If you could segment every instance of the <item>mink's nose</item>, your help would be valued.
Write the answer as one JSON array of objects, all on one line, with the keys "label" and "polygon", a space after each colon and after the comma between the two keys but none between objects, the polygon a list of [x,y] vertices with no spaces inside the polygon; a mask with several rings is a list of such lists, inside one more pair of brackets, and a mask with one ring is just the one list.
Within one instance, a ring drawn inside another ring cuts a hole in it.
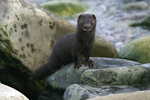
[{"label": "mink's nose", "polygon": [[83,28],[83,31],[90,31],[91,29],[91,25],[89,24],[85,24]]}]

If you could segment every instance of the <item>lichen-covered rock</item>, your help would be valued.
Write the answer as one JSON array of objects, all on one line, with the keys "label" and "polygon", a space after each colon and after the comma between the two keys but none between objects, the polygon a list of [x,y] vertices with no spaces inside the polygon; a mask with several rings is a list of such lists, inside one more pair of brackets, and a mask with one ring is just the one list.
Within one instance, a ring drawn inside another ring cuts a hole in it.
[{"label": "lichen-covered rock", "polygon": [[[49,77],[46,83],[45,90],[40,96],[39,98],[43,98],[45,95],[45,97],[48,96],[47,98],[49,98],[48,92],[47,91],[55,92],[56,93],[61,94],[65,91],[67,87],[73,84],[81,84],[82,82],[81,77],[84,72],[86,72],[86,70],[90,70],[88,66],[85,66],[84,63],[84,59],[80,60],[80,61],[82,64],[81,68],[77,69],[74,69],[74,64],[72,63],[68,64],[59,70]],[[122,59],[110,58],[105,58],[91,57],[91,58],[94,62],[95,65],[91,70],[96,70],[108,68],[108,69],[121,67],[122,69],[123,67],[124,66],[135,66],[141,64],[139,63],[127,60]],[[123,80],[126,81],[128,80]]]},{"label": "lichen-covered rock", "polygon": [[119,52],[118,55],[119,58],[131,60],[136,61],[142,63],[150,63],[150,51],[149,53],[150,49],[150,36],[146,36],[148,37],[144,37],[133,41],[124,46]]},{"label": "lichen-covered rock", "polygon": [[150,28],[150,15],[146,17],[141,19],[130,25],[131,26],[135,26],[133,27],[138,26],[146,26]]},{"label": "lichen-covered rock", "polygon": [[[77,69],[74,69],[74,64],[72,63],[68,64],[61,69],[59,70],[49,77],[46,83],[46,87],[53,87],[53,89],[62,88],[62,89],[66,89],[69,85],[77,83],[81,83],[81,78],[84,73],[85,72],[89,70],[106,70],[103,68],[107,68],[111,70],[111,68],[116,68],[121,67],[123,69],[122,67],[125,66],[132,66],[136,65],[134,66],[141,64],[139,63],[127,60],[122,59],[110,58],[104,58],[92,57],[91,59],[93,60],[95,65],[94,68],[90,69],[89,68],[88,66],[85,66],[84,61],[84,59],[80,60],[80,61],[82,64],[81,68]],[[105,77],[107,77],[106,75]]]},{"label": "lichen-covered rock", "polygon": [[150,70],[146,68],[138,66],[134,66],[130,67],[123,67],[115,68],[99,69],[89,69],[83,72],[83,73],[80,80],[81,80],[81,83],[89,85],[135,85],[144,83],[148,82],[150,78],[149,79],[150,75]]},{"label": "lichen-covered rock", "polygon": [[18,91],[10,87],[0,83],[0,100],[30,100],[28,98]]},{"label": "lichen-covered rock", "polygon": [[55,13],[63,17],[68,16],[72,16],[70,15],[76,14],[82,12],[83,12],[88,9],[88,6],[85,4],[79,1],[63,1],[59,0],[61,1],[49,1],[45,3],[44,3],[40,5],[47,9],[53,12],[54,13]]},{"label": "lichen-covered rock", "polygon": [[129,3],[125,4],[122,8],[124,10],[129,10],[127,11],[136,10],[144,10],[148,8],[149,6],[146,2],[142,1],[141,2],[137,2]]},{"label": "lichen-covered rock", "polygon": [[142,91],[127,93],[117,94],[105,96],[93,98],[94,99],[86,99],[89,100],[149,100],[150,96],[149,93],[150,95],[150,90],[146,91]]}]

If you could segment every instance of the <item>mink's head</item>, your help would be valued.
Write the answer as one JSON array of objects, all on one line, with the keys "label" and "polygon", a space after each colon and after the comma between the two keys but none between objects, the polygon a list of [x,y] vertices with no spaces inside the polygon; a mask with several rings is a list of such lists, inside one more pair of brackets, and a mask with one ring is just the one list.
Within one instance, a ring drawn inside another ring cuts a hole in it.
[{"label": "mink's head", "polygon": [[89,31],[94,30],[95,32],[96,22],[96,16],[93,14],[83,14],[79,15],[77,23],[79,24],[77,26],[78,30],[86,32],[91,32]]}]

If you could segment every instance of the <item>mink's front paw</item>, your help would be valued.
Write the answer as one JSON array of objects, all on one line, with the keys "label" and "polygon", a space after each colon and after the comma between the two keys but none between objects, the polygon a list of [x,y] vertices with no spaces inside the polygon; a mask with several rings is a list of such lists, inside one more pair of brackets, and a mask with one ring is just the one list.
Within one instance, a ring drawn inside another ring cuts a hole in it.
[{"label": "mink's front paw", "polygon": [[79,62],[76,64],[74,64],[74,68],[80,68],[81,67],[81,63]]},{"label": "mink's front paw", "polygon": [[92,60],[87,60],[89,61],[85,62],[86,67],[88,64],[89,68],[92,68],[94,65],[94,61]]}]

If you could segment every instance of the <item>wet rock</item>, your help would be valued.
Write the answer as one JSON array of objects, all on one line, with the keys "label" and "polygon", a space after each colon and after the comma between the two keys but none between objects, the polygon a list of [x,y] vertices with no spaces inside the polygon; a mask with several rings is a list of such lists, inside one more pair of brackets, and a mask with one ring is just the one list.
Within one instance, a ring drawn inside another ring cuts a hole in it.
[{"label": "wet rock", "polygon": [[131,61],[136,61],[142,63],[150,63],[150,56],[149,58],[150,52],[149,53],[150,47],[150,43],[149,45],[150,41],[150,36],[146,36],[148,37],[144,37],[133,41],[126,45],[119,51],[118,56],[119,58],[133,60]]}]

